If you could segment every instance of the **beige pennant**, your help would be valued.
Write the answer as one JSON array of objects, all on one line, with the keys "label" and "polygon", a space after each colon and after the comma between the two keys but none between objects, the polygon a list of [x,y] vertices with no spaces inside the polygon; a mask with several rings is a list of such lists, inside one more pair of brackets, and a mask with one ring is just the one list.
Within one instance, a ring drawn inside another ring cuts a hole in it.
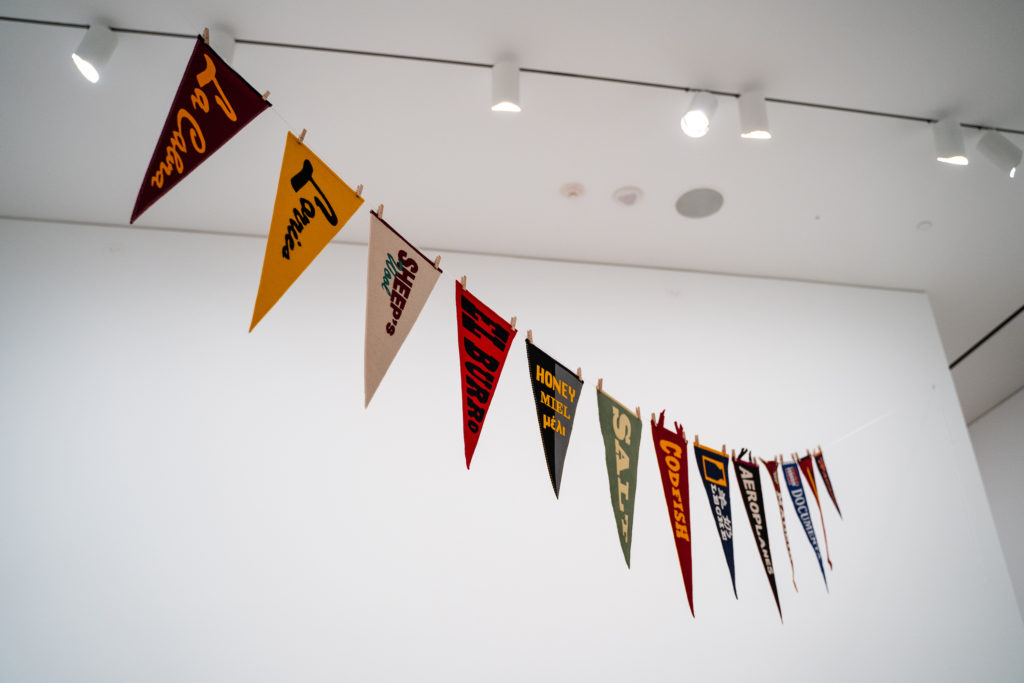
[{"label": "beige pennant", "polygon": [[442,271],[430,260],[404,239],[375,213],[371,211],[368,257],[364,380],[365,384],[365,406],[369,403],[426,302]]},{"label": "beige pennant", "polygon": [[250,328],[250,332],[339,231],[362,204],[364,200],[345,183],[305,145],[289,131],[287,138],[259,287]]}]

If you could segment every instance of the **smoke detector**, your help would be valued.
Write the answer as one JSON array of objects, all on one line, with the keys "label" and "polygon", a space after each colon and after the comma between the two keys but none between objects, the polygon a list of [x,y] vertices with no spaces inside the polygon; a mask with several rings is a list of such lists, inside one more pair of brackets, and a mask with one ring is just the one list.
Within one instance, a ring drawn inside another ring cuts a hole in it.
[{"label": "smoke detector", "polygon": [[584,194],[584,187],[581,183],[575,182],[570,182],[563,185],[560,189],[560,194],[564,197],[571,199],[578,198]]},{"label": "smoke detector", "polygon": [[626,206],[632,206],[642,199],[643,195],[643,191],[639,188],[634,186],[626,186],[618,189],[613,193],[613,198],[616,202]]}]

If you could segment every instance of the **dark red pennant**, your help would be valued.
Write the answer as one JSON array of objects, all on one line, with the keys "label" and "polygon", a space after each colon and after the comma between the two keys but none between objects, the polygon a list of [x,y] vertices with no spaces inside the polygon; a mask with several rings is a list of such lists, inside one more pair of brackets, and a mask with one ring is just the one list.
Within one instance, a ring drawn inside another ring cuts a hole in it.
[{"label": "dark red pennant", "polygon": [[132,224],[146,210],[270,105],[267,101],[225,62],[199,37],[180,83],[141,186],[131,217]]},{"label": "dark red pennant", "polygon": [[460,282],[456,282],[456,304],[458,324],[460,363],[462,382],[464,436],[466,464],[468,470],[489,405],[516,332],[507,322],[465,289]]},{"label": "dark red pennant", "polygon": [[817,451],[813,454],[813,458],[819,473],[826,487],[828,493],[841,519],[842,514],[837,502],[821,448],[819,447]]},{"label": "dark red pennant", "polygon": [[831,570],[833,566],[830,557],[827,533],[824,522],[813,466],[812,457],[809,451],[807,455],[798,459],[798,464],[800,469],[808,483],[816,502],[818,508],[826,550],[826,558]]},{"label": "dark red pennant", "polygon": [[674,432],[664,428],[664,410],[656,423],[652,416],[651,423],[656,455],[658,460],[672,530],[691,614],[694,615],[692,588],[692,571],[688,474],[686,453],[688,444],[683,428],[676,422]]}]

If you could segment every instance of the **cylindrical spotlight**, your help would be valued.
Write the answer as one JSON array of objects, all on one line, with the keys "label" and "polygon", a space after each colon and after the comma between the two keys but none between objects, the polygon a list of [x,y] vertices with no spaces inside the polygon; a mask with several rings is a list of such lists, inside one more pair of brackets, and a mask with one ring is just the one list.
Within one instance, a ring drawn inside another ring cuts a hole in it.
[{"label": "cylindrical spotlight", "polygon": [[981,152],[1001,170],[1013,178],[1022,159],[1022,150],[1003,135],[993,130],[986,130],[978,142],[977,149]]},{"label": "cylindrical spotlight", "polygon": [[519,65],[511,61],[502,61],[495,64],[492,68],[492,111],[507,112],[521,112],[521,107],[519,92]]},{"label": "cylindrical spotlight", "polygon": [[758,89],[740,94],[738,101],[741,128],[740,137],[747,139],[767,140],[772,138],[769,126],[764,95]]},{"label": "cylindrical spotlight", "polygon": [[98,82],[101,69],[107,64],[117,45],[117,36],[108,27],[101,25],[92,25],[88,30],[77,48],[72,55],[73,61],[84,77],[92,83]]},{"label": "cylindrical spotlight", "polygon": [[717,100],[713,94],[705,91],[701,91],[696,93],[690,105],[680,121],[680,125],[683,131],[687,136],[695,138],[703,137],[709,131],[710,121],[717,107]]},{"label": "cylindrical spotlight", "polygon": [[968,165],[969,161],[966,155],[961,126],[951,118],[945,118],[932,125],[937,157],[937,161],[954,165]]}]

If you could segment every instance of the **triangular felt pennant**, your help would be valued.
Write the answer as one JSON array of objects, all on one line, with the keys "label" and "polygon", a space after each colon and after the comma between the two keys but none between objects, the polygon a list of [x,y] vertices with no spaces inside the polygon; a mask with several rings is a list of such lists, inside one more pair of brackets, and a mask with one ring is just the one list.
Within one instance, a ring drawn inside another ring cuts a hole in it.
[{"label": "triangular felt pennant", "polygon": [[786,522],[783,500],[779,478],[778,471],[780,463],[775,460],[768,460],[760,459],[768,472],[774,488],[778,505],[780,516],[787,552],[791,566],[792,581],[795,590],[799,592],[795,580],[795,572]]},{"label": "triangular felt pennant", "polygon": [[827,534],[827,530],[825,525],[814,473],[812,458],[808,452],[808,455],[798,459],[798,463],[800,470],[806,479],[814,497],[819,511],[819,517],[821,522],[826,552],[826,558],[831,571],[833,565],[830,556]]},{"label": "triangular felt pennant", "polygon": [[783,473],[793,506],[804,529],[808,539],[816,555],[826,588],[828,590],[827,579],[811,517],[810,510],[802,484],[799,468],[796,463],[782,463]]},{"label": "triangular felt pennant", "polygon": [[139,191],[130,221],[134,223],[139,216],[270,105],[262,96],[225,62],[199,37],[173,100]]},{"label": "triangular felt pennant", "polygon": [[289,132],[286,139],[278,187],[268,237],[259,287],[250,327],[251,331],[340,230],[364,201],[305,145]]},{"label": "triangular felt pennant", "polygon": [[541,350],[527,338],[526,343],[528,364],[542,442],[550,479],[556,498],[559,494],[566,453],[583,382],[579,376]]},{"label": "triangular felt pennant", "polygon": [[630,557],[639,453],[642,426],[642,422],[639,416],[604,392],[599,384],[596,391],[600,426],[604,440],[612,506],[617,533],[626,564],[630,567]]},{"label": "triangular felt pennant", "polygon": [[734,590],[734,596],[739,597],[736,591],[733,549],[733,536],[731,510],[729,496],[729,479],[728,456],[721,452],[700,445],[698,441],[694,443],[694,449],[697,466],[706,491],[709,503],[716,521],[716,525],[728,566]]},{"label": "triangular felt pennant", "polygon": [[771,553],[762,491],[759,474],[759,467],[753,460],[746,462],[741,459],[748,453],[744,448],[738,458],[733,458],[737,481],[761,560],[773,594],[781,620],[782,616]]},{"label": "triangular felt pennant", "polygon": [[368,254],[364,381],[365,405],[369,404],[386,372],[417,319],[442,272],[433,262],[407,241],[375,212],[371,212]]},{"label": "triangular felt pennant", "polygon": [[825,485],[827,491],[841,519],[842,514],[837,502],[836,498],[830,478],[820,447],[813,455],[814,461]]},{"label": "triangular felt pennant", "polygon": [[691,615],[694,615],[692,584],[692,569],[688,469],[686,453],[688,443],[682,428],[678,423],[674,424],[675,432],[664,428],[664,411],[662,411],[657,423],[652,415],[651,428],[672,530]]},{"label": "triangular felt pennant", "polygon": [[469,468],[487,412],[516,331],[512,326],[469,292],[460,282],[455,282],[455,288],[463,403],[463,420],[466,466]]}]

